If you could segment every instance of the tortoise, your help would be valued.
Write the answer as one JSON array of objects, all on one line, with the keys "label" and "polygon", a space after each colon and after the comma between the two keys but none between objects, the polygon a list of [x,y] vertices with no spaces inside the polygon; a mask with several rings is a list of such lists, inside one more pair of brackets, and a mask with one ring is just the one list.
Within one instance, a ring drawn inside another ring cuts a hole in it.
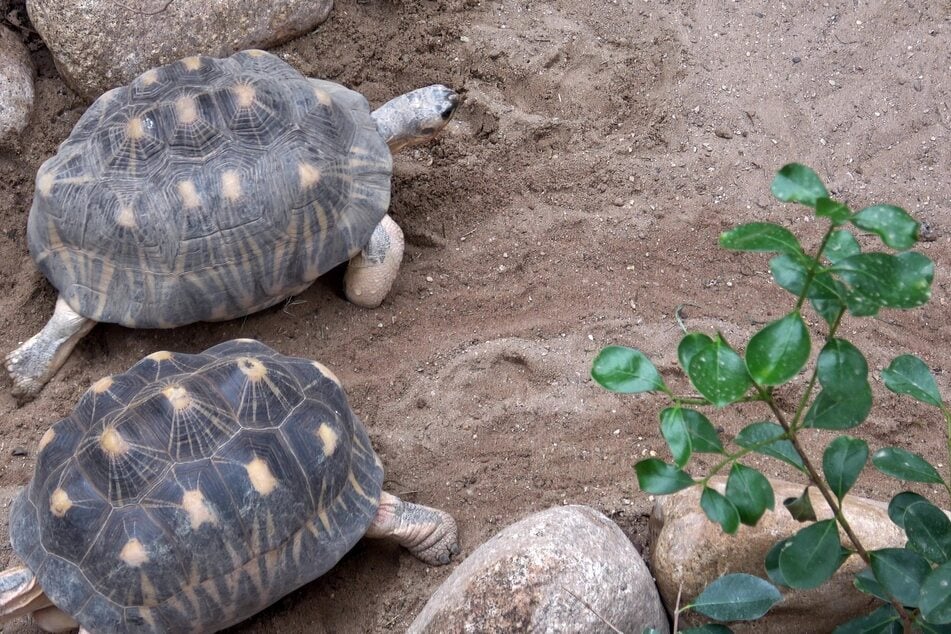
[{"label": "tortoise", "polygon": [[211,632],[241,621],[330,569],[363,536],[393,538],[428,565],[446,564],[458,552],[456,523],[448,513],[402,500],[382,490],[383,469],[336,376],[319,362],[282,355],[258,341],[238,338],[194,354],[152,352],[124,373],[98,380],[83,395],[70,415],[54,424],[40,440],[33,479],[15,498],[10,508],[10,537],[15,554],[26,564],[0,572],[0,620],[29,612],[47,632],[79,626],[88,632]]},{"label": "tortoise", "polygon": [[403,233],[388,214],[393,151],[430,140],[447,124],[460,100],[456,92],[437,84],[398,96],[372,112],[364,96],[333,82],[308,78],[277,57],[262,50],[246,50],[222,59],[197,55],[145,72],[128,85],[106,92],[90,106],[56,153],[38,169],[27,231],[29,251],[40,270],[59,292],[53,315],[43,330],[5,357],[15,396],[22,401],[32,399],[66,359],[78,341],[99,321],[137,328],[171,328],[195,322],[228,320],[262,310],[303,291],[320,275],[349,260],[344,280],[348,300],[365,307],[379,306],[392,286],[402,257]]}]

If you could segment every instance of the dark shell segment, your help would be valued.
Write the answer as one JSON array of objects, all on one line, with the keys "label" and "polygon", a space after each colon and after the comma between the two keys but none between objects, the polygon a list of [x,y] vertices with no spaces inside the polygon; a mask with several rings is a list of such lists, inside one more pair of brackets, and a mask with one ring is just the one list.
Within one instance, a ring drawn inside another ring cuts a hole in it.
[{"label": "dark shell segment", "polygon": [[91,319],[137,327],[171,327],[197,321],[231,319],[270,306],[301,290],[321,274],[343,262],[364,245],[389,205],[391,157],[362,96],[337,84],[305,78],[277,57],[260,51],[245,51],[222,60],[198,56],[147,72],[127,86],[105,93],[86,111],[58,152],[39,169],[28,227],[28,245],[39,267],[73,309]]},{"label": "dark shell segment", "polygon": [[383,473],[364,429],[332,374],[314,362],[284,356],[258,342],[236,339],[196,355],[156,352],[122,374],[96,382],[69,417],[56,423],[41,441],[33,480],[11,507],[11,538],[15,551],[35,573],[50,599],[92,631],[213,631],[240,621],[332,567],[365,532],[376,513]]}]

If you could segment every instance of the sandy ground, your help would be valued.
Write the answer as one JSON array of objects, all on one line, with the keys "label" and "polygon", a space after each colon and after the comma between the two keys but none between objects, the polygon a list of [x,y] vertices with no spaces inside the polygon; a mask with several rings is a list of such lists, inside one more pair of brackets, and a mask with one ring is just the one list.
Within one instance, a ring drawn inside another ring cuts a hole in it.
[{"label": "sandy ground", "polygon": [[[922,309],[847,321],[843,332],[865,350],[875,375],[895,354],[908,349],[925,358],[950,396],[948,302],[951,92],[951,4],[946,0],[725,1],[565,0],[534,2],[459,0],[339,0],[330,20],[313,33],[275,50],[305,74],[336,80],[363,92],[373,104],[427,83],[444,82],[466,92],[466,103],[440,140],[396,158],[392,213],[409,238],[403,268],[392,293],[376,311],[356,308],[342,297],[339,272],[326,276],[288,304],[233,322],[154,332],[99,325],[82,343],[37,401],[17,409],[7,379],[0,383],[0,486],[22,485],[30,478],[38,438],[99,377],[121,371],[158,348],[195,352],[232,337],[257,337],[281,351],[319,359],[340,375],[387,468],[387,488],[415,501],[442,507],[458,518],[464,556],[502,527],[536,510],[567,502],[589,504],[613,518],[642,547],[651,500],[637,490],[631,465],[651,451],[667,455],[656,426],[660,399],[610,395],[589,380],[590,361],[602,346],[615,342],[644,349],[672,379],[678,330],[673,311],[682,303],[688,326],[710,332],[720,328],[739,348],[759,326],[789,310],[789,297],[771,282],[763,256],[723,252],[716,247],[717,233],[743,221],[768,220],[788,226],[814,247],[821,229],[803,209],[778,204],[768,195],[771,176],[784,162],[797,161],[814,166],[833,192],[856,208],[883,202],[899,204],[932,227],[937,239],[920,247],[938,264],[932,303]],[[429,568],[390,545],[362,541],[333,571],[235,629],[247,632],[402,632],[452,568]],[[17,148],[0,152],[0,351],[6,352],[41,328],[51,313],[55,292],[31,264],[24,237],[36,168],[68,134],[86,106],[58,78],[47,52],[32,38],[39,72],[35,116]],[[935,413],[888,395],[875,380],[880,403],[859,433],[875,447],[899,442],[947,466]],[[871,473],[859,482],[856,492],[886,500],[901,485]],[[764,411],[711,413],[727,438]],[[827,439],[815,436],[814,453],[818,457]],[[22,621],[4,631],[34,631]],[[786,474],[770,462],[767,473]]]}]

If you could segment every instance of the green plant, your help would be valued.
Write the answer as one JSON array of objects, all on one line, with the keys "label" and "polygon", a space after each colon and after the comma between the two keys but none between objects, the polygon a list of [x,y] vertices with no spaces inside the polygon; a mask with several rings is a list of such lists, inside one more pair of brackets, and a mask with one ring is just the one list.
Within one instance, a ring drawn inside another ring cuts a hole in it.
[{"label": "green plant", "polygon": [[[660,429],[673,457],[673,465],[652,457],[635,464],[638,485],[648,493],[669,494],[693,485],[702,487],[700,505],[707,516],[731,534],[742,524],[755,525],[767,508],[774,507],[773,489],[764,475],[741,461],[751,451],[781,460],[804,474],[830,506],[835,519],[812,522],[771,549],[764,562],[770,582],[751,575],[729,574],[713,582],[683,610],[691,608],[718,621],[753,620],[763,615],[782,597],[773,583],[794,588],[815,588],[829,579],[850,554],[857,553],[868,566],[854,578],[855,587],[886,602],[872,614],[840,626],[837,632],[943,631],[951,621],[951,520],[925,497],[911,492],[898,493],[889,504],[889,517],[907,532],[905,547],[867,551],[839,509],[842,500],[868,462],[870,449],[864,440],[841,433],[825,447],[819,467],[804,449],[805,429],[846,430],[862,424],[874,404],[866,360],[858,348],[838,334],[846,311],[855,317],[874,316],[883,308],[911,309],[929,301],[934,265],[925,255],[909,250],[917,242],[919,224],[897,206],[877,205],[854,212],[830,196],[816,173],[801,164],[788,164],[778,171],[771,188],[778,200],[806,205],[829,224],[813,256],[807,253],[790,231],[776,224],[758,222],[741,225],[720,235],[720,245],[731,250],[776,253],[768,262],[774,282],[797,297],[793,309],[752,335],[742,355],[719,333],[686,332],[677,349],[678,361],[698,394],[675,395],[648,358],[638,350],[619,346],[604,347],[593,361],[591,375],[603,387],[620,393],[661,392],[673,402],[660,413]],[[929,368],[914,355],[900,355],[880,374],[887,388],[938,408],[944,417],[951,465],[951,409],[941,398]],[[950,494],[949,481],[921,456],[899,447],[885,447],[872,453],[871,464],[881,472],[901,480],[943,485]],[[711,421],[696,406],[724,407],[739,402],[760,402],[768,408],[771,419],[748,424],[734,439],[736,450],[726,449]],[[774,390],[805,371],[809,378],[789,417],[778,406]],[[826,324],[824,345],[810,364],[812,341],[802,314],[807,301]],[[718,454],[722,457],[704,478],[695,478],[684,469],[695,452]],[[894,252],[863,252],[851,228],[874,234]],[[806,494],[786,506],[798,521],[815,520]],[[729,469],[724,495],[708,485],[712,476]],[[842,547],[836,522],[850,538],[851,548]],[[701,631],[730,631],[722,625],[710,625]]]}]

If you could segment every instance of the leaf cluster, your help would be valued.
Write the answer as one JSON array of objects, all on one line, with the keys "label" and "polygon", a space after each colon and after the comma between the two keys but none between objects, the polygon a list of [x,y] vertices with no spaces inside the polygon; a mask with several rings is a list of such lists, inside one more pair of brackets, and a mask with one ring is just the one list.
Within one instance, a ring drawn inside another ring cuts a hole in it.
[{"label": "leaf cluster", "polygon": [[[891,499],[888,517],[908,535],[905,547],[866,551],[841,512],[841,502],[867,464],[899,480],[941,485],[951,493],[948,481],[922,456],[901,447],[883,447],[872,453],[866,440],[840,433],[823,449],[821,467],[814,466],[800,444],[800,433],[811,428],[844,432],[865,422],[874,401],[865,357],[855,345],[837,334],[844,315],[873,316],[883,309],[911,309],[929,301],[935,267],[927,257],[910,249],[917,242],[919,224],[899,206],[877,205],[854,212],[844,203],[832,199],[816,173],[801,164],[788,164],[777,173],[771,191],[778,200],[806,205],[829,224],[818,247],[810,255],[791,231],[774,223],[746,223],[720,235],[719,244],[730,250],[772,253],[768,266],[776,283],[795,297],[793,308],[752,335],[742,353],[720,333],[684,332],[676,356],[697,394],[674,394],[646,354],[624,346],[605,346],[593,361],[592,376],[603,388],[622,393],[660,392],[672,402],[660,412],[660,430],[671,452],[672,464],[652,457],[634,465],[639,486],[648,493],[669,494],[694,485],[702,488],[700,504],[707,517],[732,534],[743,524],[753,526],[776,502],[768,478],[742,460],[751,452],[781,460],[804,474],[810,486],[816,486],[832,509],[833,519],[817,521],[806,489],[800,498],[783,501],[787,511],[807,525],[772,548],[764,561],[769,581],[748,574],[727,574],[709,585],[688,607],[719,621],[756,620],[782,598],[777,586],[815,588],[827,581],[853,552],[869,565],[854,581],[857,588],[886,602],[872,614],[839,627],[838,632],[936,631],[951,623],[951,520],[936,506],[918,494],[904,491]],[[929,368],[917,356],[898,355],[880,375],[887,389],[939,408],[951,437],[951,411],[943,401]],[[744,427],[727,447],[701,407],[721,408],[740,402],[760,402],[769,415]],[[793,415],[786,417],[774,399],[773,390],[805,372],[810,376]],[[827,325],[823,345],[811,364],[812,340],[803,315],[807,303]],[[696,478],[685,469],[694,453],[717,454],[720,460],[705,477]],[[875,235],[887,251],[862,251],[857,232]],[[710,478],[729,469],[723,493],[709,485]],[[730,631],[721,625],[708,625],[693,631]],[[850,537],[850,548],[842,546],[840,528]]]}]

